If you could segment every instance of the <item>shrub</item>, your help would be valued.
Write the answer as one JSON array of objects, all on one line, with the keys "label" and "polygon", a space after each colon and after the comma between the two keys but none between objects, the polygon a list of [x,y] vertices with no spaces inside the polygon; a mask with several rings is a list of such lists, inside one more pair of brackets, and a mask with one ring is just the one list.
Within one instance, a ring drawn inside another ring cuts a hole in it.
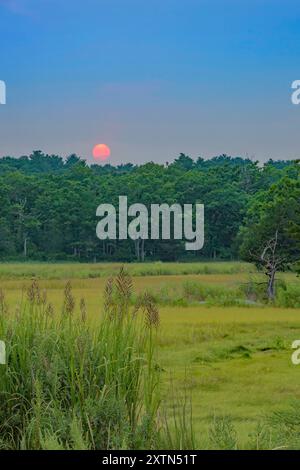
[{"label": "shrub", "polygon": [[300,286],[294,284],[290,284],[288,285],[283,287],[283,286],[278,287],[276,297],[275,304],[280,307],[287,308],[300,308]]}]

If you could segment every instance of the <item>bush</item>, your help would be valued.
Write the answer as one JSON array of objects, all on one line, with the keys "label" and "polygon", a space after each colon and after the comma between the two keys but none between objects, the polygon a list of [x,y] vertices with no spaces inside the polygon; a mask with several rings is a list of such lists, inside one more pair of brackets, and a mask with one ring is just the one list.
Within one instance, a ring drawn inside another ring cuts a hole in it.
[{"label": "bush", "polygon": [[253,302],[260,302],[265,303],[268,301],[267,296],[267,282],[263,282],[262,283],[260,279],[251,278],[250,281],[244,284],[241,284],[240,289],[240,291],[248,301]]},{"label": "bush", "polygon": [[277,289],[276,300],[275,302],[277,306],[285,308],[300,308],[300,285],[291,284],[290,285],[284,286],[279,286]]}]

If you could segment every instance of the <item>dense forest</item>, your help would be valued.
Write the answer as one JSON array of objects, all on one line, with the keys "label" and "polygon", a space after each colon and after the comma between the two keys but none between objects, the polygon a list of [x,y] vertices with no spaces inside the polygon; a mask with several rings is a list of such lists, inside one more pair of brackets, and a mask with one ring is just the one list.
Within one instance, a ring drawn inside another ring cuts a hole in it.
[{"label": "dense forest", "polygon": [[[296,261],[299,257],[300,198],[299,165],[297,161],[269,161],[263,165],[251,160],[223,155],[210,159],[193,159],[183,153],[171,163],[163,165],[150,162],[142,165],[127,164],[118,166],[104,165],[89,165],[74,154],[65,159],[55,155],[47,155],[35,150],[31,155],[18,158],[4,157],[0,159],[0,259],[5,260],[74,260],[83,261],[120,260],[124,261],[145,260],[155,260],[246,259],[262,263],[267,252],[277,251],[276,264],[281,265]],[[205,205],[205,243],[202,251],[188,252],[184,250],[184,241],[172,240],[121,241],[117,240],[100,241],[96,236],[96,207],[102,203],[110,203],[118,207],[118,195],[127,195],[129,204],[139,202],[149,206],[153,203],[181,204],[188,203],[201,203]]]}]

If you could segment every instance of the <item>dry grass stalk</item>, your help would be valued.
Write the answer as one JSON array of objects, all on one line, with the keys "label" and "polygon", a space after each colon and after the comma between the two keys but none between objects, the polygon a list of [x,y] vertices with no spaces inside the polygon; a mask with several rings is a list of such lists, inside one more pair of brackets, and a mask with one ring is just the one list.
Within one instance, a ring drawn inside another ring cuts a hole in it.
[{"label": "dry grass stalk", "polygon": [[73,314],[75,307],[75,301],[74,297],[72,293],[72,289],[70,281],[68,281],[65,287],[64,292],[64,298],[63,313],[67,315],[67,316],[71,316]]},{"label": "dry grass stalk", "polygon": [[87,312],[85,299],[83,298],[81,298],[80,303],[80,308],[81,318],[82,322],[85,322],[86,320]]},{"label": "dry grass stalk", "polygon": [[33,304],[35,303],[40,304],[41,302],[41,294],[39,285],[36,279],[34,279],[31,284],[27,290],[27,298],[29,302],[29,303]]}]

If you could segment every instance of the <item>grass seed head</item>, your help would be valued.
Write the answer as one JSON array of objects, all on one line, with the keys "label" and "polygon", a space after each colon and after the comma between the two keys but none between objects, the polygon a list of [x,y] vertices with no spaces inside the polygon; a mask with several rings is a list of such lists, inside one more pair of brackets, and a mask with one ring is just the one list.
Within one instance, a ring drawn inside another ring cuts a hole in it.
[{"label": "grass seed head", "polygon": [[31,284],[27,290],[27,298],[30,304],[38,303],[39,304],[41,300],[41,295],[39,285],[37,281],[37,280],[34,279]]},{"label": "grass seed head", "polygon": [[6,315],[8,312],[8,307],[6,301],[5,294],[2,288],[0,288],[0,312],[2,315]]},{"label": "grass seed head", "polygon": [[82,322],[85,322],[86,320],[87,312],[85,300],[84,298],[81,298],[80,303],[80,308],[81,318]]},{"label": "grass seed head", "polygon": [[54,309],[52,304],[50,303],[48,303],[48,304],[45,311],[46,316],[50,318],[53,318],[54,314]]},{"label": "grass seed head", "polygon": [[152,327],[158,328],[159,327],[160,321],[159,311],[152,296],[148,293],[145,293],[143,297],[141,302],[141,306],[143,310],[145,315],[145,319],[147,327],[151,328]]},{"label": "grass seed head", "polygon": [[119,297],[125,301],[129,301],[130,298],[132,294],[133,289],[133,285],[131,276],[125,271],[123,267],[122,266],[119,273],[116,278],[116,286],[117,292]]},{"label": "grass seed head", "polygon": [[75,301],[74,297],[72,293],[72,289],[70,281],[68,281],[65,287],[64,292],[64,304],[63,311],[67,316],[71,316],[73,314],[75,307]]}]

